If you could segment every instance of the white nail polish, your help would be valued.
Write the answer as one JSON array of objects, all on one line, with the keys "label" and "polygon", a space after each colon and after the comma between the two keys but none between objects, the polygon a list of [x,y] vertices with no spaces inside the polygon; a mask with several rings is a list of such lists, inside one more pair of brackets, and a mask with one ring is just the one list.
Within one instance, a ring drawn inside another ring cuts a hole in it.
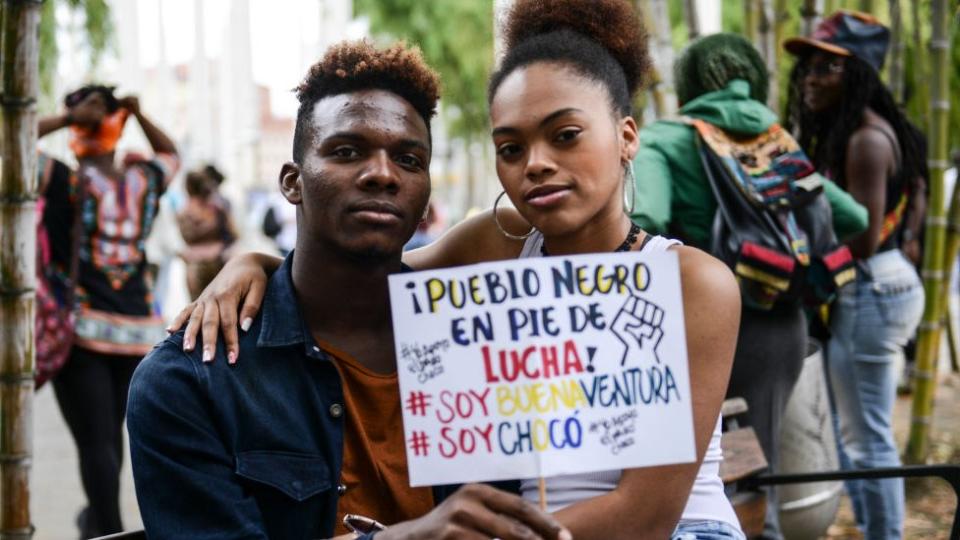
[{"label": "white nail polish", "polygon": [[247,332],[250,328],[251,327],[253,322],[252,318],[247,317],[243,320],[241,324],[241,329],[243,332]]}]

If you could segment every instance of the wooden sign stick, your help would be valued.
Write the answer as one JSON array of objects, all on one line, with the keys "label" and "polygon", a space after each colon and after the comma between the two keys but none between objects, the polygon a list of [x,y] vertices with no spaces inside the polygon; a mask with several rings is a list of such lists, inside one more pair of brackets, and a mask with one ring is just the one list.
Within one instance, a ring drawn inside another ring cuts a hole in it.
[{"label": "wooden sign stick", "polygon": [[542,511],[546,512],[547,508],[546,497],[546,486],[544,477],[538,477],[539,506]]}]

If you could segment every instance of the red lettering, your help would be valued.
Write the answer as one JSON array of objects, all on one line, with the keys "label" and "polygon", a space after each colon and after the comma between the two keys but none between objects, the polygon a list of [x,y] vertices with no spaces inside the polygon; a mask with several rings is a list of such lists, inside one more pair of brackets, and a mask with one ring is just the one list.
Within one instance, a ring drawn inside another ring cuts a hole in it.
[{"label": "red lettering", "polygon": [[469,390],[469,393],[478,401],[480,405],[483,409],[483,415],[488,417],[489,413],[486,403],[486,399],[490,392],[490,388],[486,388],[481,395],[473,390]]},{"label": "red lettering", "polygon": [[[506,351],[500,351],[499,355],[501,374],[506,382],[513,382],[518,378],[520,373],[519,359],[516,351],[511,351],[508,355]],[[508,361],[508,358],[512,360],[512,362]]]},{"label": "red lettering", "polygon": [[536,347],[530,346],[523,351],[522,355],[521,364],[521,368],[524,375],[528,378],[533,379],[537,378],[540,374],[539,370],[528,371],[528,364],[527,364],[529,357],[536,351]]},{"label": "red lettering", "polygon": [[487,383],[495,383],[501,381],[493,372],[491,362],[489,346],[483,346],[481,350],[483,356],[486,379]]},{"label": "red lettering", "polygon": [[470,431],[466,429],[462,429],[460,435],[460,447],[462,451],[466,454],[472,454],[476,448],[476,440],[474,434]]},{"label": "red lettering", "polygon": [[543,364],[543,377],[546,378],[554,377],[559,375],[559,369],[558,356],[556,347],[552,346],[550,347],[541,347],[541,356]]},{"label": "red lettering", "polygon": [[580,373],[584,371],[584,369],[578,354],[574,341],[570,340],[564,342],[564,375],[569,375],[571,372],[576,373]]},{"label": "red lettering", "polygon": [[448,399],[453,397],[453,393],[449,391],[442,391],[440,394],[440,401],[441,405],[445,406],[450,415],[445,418],[442,415],[442,411],[441,407],[437,407],[436,414],[437,419],[442,423],[446,424],[452,421],[455,417],[455,415],[453,403],[448,402]]},{"label": "red lettering", "polygon": [[458,392],[456,398],[456,409],[461,418],[468,418],[472,415],[473,409],[473,404],[469,395]]},{"label": "red lettering", "polygon": [[[440,433],[442,440],[438,446],[441,456],[448,459],[455,457],[457,453],[457,443],[449,437],[449,433],[453,430],[449,427],[445,427],[441,429]],[[444,443],[448,443],[453,450],[448,450]]]},{"label": "red lettering", "polygon": [[492,446],[491,435],[493,426],[492,423],[487,423],[485,430],[478,427],[473,428],[482,438],[486,445],[488,453],[492,453]]},{"label": "red lettering", "polygon": [[[578,374],[585,370],[574,340],[567,340],[562,345],[563,364],[560,366],[560,345],[551,345],[539,347],[530,346],[520,350],[501,350],[493,352],[486,346],[482,347],[485,373],[487,383],[513,382],[521,378],[532,380],[547,379],[563,375]],[[495,364],[491,358],[492,353],[499,357]]]}]

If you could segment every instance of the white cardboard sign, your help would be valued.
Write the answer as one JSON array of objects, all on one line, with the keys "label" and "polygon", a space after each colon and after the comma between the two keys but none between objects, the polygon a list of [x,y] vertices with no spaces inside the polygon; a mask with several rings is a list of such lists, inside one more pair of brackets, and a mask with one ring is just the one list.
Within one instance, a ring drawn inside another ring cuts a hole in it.
[{"label": "white cardboard sign", "polygon": [[678,259],[674,252],[648,254],[624,253],[523,259],[390,276],[390,292],[410,481],[414,486],[539,477],[690,462],[696,458]]}]

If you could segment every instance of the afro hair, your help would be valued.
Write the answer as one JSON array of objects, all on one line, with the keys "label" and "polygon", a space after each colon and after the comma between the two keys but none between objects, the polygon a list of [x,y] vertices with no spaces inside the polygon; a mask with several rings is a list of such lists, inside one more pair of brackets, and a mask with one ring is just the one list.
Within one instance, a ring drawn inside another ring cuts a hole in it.
[{"label": "afro hair", "polygon": [[571,65],[581,74],[604,84],[610,92],[612,101],[622,113],[628,114],[632,97],[645,81],[651,67],[647,46],[647,36],[638,14],[627,0],[517,0],[508,11],[503,28],[506,53],[499,71],[491,79],[489,94],[491,100],[502,81],[515,69],[539,61],[555,61]]},{"label": "afro hair", "polygon": [[682,103],[686,103],[704,94],[723,89],[734,79],[741,79],[749,82],[751,99],[765,103],[768,95],[769,77],[763,60],[759,53],[747,39],[737,34],[719,33],[701,38],[690,45],[682,52],[674,67],[675,81],[678,99]]},{"label": "afro hair", "polygon": [[440,95],[439,75],[426,64],[418,48],[399,42],[380,50],[367,40],[341,42],[330,47],[320,61],[311,66],[305,78],[294,90],[300,103],[294,139],[294,160],[299,162],[302,157],[302,144],[306,127],[305,121],[316,102],[326,97],[367,89],[380,89],[395,93],[410,103],[428,126],[435,113]]}]

